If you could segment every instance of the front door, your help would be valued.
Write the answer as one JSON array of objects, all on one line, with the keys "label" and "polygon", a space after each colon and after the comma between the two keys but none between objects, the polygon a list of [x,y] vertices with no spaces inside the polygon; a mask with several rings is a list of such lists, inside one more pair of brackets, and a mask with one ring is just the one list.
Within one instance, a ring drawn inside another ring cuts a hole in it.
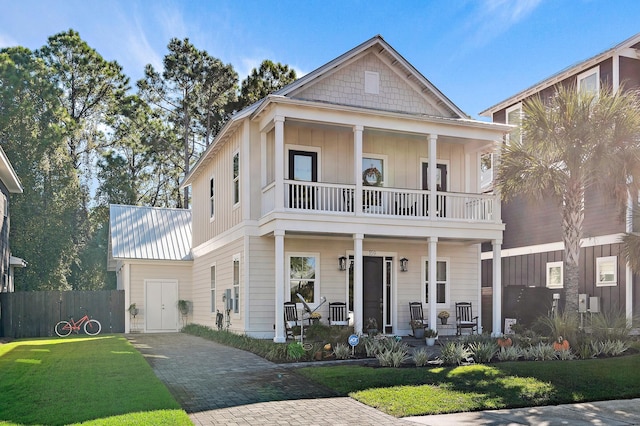
[{"label": "front door", "polygon": [[177,306],[178,298],[178,282],[170,280],[145,280],[145,292],[146,296],[145,304],[146,316],[145,314],[146,330],[151,332],[170,331],[178,331],[178,310]]},{"label": "front door", "polygon": [[[294,150],[289,150],[289,180],[303,182],[317,182],[317,153],[313,152]],[[292,184],[289,188],[289,208],[315,209],[315,187],[302,184]]]},{"label": "front door", "polygon": [[379,332],[384,332],[383,310],[384,308],[383,291],[383,267],[384,263],[382,257],[375,257],[365,256],[363,259],[363,327],[365,332],[370,318],[375,318]]},{"label": "front door", "polygon": [[[447,192],[447,165],[438,163],[436,173],[436,192]],[[437,195],[437,216],[442,217],[446,216],[446,199],[444,196]],[[428,163],[424,162],[422,164],[422,190],[429,190],[429,182]],[[428,199],[426,204],[428,208]]]}]

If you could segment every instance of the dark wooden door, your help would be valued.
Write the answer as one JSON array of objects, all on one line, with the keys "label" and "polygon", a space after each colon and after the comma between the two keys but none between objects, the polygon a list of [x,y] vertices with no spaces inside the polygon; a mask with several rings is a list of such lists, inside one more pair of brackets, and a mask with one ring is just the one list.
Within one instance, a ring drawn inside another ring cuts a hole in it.
[{"label": "dark wooden door", "polygon": [[369,318],[375,318],[378,325],[378,330],[382,331],[384,326],[383,317],[383,257],[369,257],[365,256],[363,259],[363,324],[366,325]]}]

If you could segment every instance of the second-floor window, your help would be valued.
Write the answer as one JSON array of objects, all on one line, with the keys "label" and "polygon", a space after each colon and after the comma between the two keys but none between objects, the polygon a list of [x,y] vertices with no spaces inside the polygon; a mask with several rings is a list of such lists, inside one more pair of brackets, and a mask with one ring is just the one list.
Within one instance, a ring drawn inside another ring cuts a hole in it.
[{"label": "second-floor window", "polygon": [[240,203],[239,192],[240,177],[239,172],[239,154],[237,151],[233,156],[233,203],[236,204]]},{"label": "second-floor window", "polygon": [[506,113],[506,124],[517,126],[517,127],[508,133],[507,139],[507,143],[514,141],[522,141],[521,129],[522,121],[522,107],[521,102],[511,107],[507,108]]},{"label": "second-floor window", "polygon": [[582,91],[588,93],[598,93],[600,87],[599,80],[599,67],[595,67],[582,73],[577,76],[577,90]]},{"label": "second-floor window", "polygon": [[214,218],[215,214],[215,179],[212,177],[210,180],[210,209],[210,218]]},{"label": "second-floor window", "polygon": [[596,286],[617,286],[617,256],[608,256],[606,257],[600,257],[596,259]]}]

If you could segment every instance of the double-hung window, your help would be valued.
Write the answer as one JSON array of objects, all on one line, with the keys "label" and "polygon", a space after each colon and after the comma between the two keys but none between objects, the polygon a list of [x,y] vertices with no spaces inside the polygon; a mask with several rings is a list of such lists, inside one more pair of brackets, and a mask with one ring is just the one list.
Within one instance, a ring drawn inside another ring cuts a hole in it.
[{"label": "double-hung window", "polygon": [[210,177],[210,189],[209,193],[210,199],[210,219],[213,219],[215,215],[215,181],[214,177]]},{"label": "double-hung window", "polygon": [[596,259],[596,286],[617,286],[617,256],[608,256],[606,257],[600,257]]},{"label": "double-hung window", "polygon": [[217,266],[213,265],[210,268],[210,286],[211,306],[211,313],[216,313],[216,267]]},{"label": "double-hung window", "polygon": [[[436,305],[444,305],[448,304],[449,282],[449,264],[448,260],[442,259],[436,261],[436,293],[435,297]],[[431,299],[429,293],[429,264],[428,260],[424,260],[424,277],[425,299],[425,303],[429,304]]]},{"label": "double-hung window", "polygon": [[240,183],[239,160],[239,152],[235,152],[233,156],[233,200],[234,206],[240,202]]},{"label": "double-hung window", "polygon": [[523,104],[519,103],[510,107],[506,111],[506,124],[517,126],[517,127],[508,133],[507,138],[507,143],[514,142],[522,142],[522,138],[521,129],[523,113],[522,110],[522,105]]},{"label": "double-hung window", "polygon": [[290,300],[297,303],[301,303],[297,294],[300,294],[304,299],[306,303],[316,303],[316,296],[318,293],[318,263],[319,255],[314,253],[298,253],[289,255],[289,278]]},{"label": "double-hung window", "polygon": [[240,254],[233,255],[233,313],[239,313],[240,293]]},{"label": "double-hung window", "polygon": [[546,286],[549,288],[563,288],[563,261],[557,262],[546,262]]}]

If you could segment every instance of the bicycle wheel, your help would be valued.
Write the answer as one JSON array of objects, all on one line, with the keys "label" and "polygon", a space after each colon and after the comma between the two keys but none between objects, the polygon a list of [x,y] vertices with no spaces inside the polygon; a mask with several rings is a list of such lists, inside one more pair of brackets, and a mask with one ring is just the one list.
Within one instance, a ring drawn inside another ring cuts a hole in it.
[{"label": "bicycle wheel", "polygon": [[94,319],[91,319],[84,324],[84,330],[87,335],[97,335],[101,330],[101,326],[100,322]]},{"label": "bicycle wheel", "polygon": [[71,326],[69,322],[62,320],[64,321],[59,321],[55,326],[55,333],[60,337],[64,337],[68,336],[71,332],[72,330]]}]

